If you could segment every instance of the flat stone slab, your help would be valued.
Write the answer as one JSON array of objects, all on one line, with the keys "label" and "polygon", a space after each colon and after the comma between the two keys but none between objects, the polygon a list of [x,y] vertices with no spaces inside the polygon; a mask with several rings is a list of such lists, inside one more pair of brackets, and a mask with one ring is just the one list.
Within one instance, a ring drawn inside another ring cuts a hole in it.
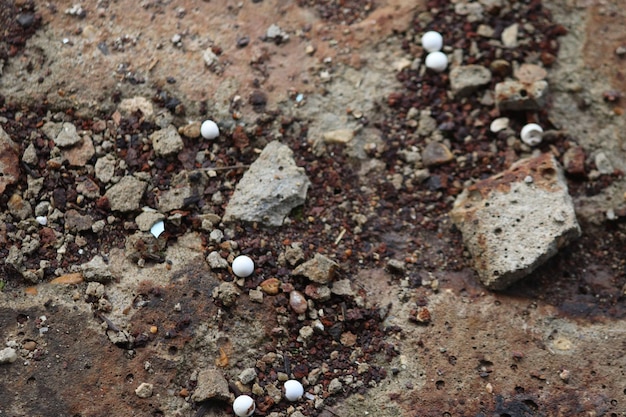
[{"label": "flat stone slab", "polygon": [[500,290],[526,276],[581,234],[570,195],[560,166],[551,154],[544,154],[537,157],[518,161],[508,170],[474,184],[464,190],[458,197],[450,214],[452,220],[462,232],[464,242],[473,257],[474,267],[484,285],[491,289]]}]

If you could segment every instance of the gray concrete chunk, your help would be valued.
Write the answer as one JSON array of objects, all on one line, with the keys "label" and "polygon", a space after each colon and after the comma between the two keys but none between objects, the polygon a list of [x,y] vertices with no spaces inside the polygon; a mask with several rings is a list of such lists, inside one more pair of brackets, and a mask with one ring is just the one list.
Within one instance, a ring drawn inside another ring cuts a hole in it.
[{"label": "gray concrete chunk", "polygon": [[459,195],[450,214],[453,221],[462,232],[464,242],[473,257],[474,267],[484,285],[495,290],[500,290],[526,276],[551,257],[561,248],[580,236],[581,231],[577,222],[572,201],[560,166],[552,155],[544,154],[537,157],[519,161],[508,170],[470,186]]},{"label": "gray concrete chunk", "polygon": [[481,87],[488,84],[491,80],[492,77],[489,69],[483,66],[477,65],[467,65],[453,68],[450,72],[450,82],[452,91],[456,97],[466,97],[470,95]]},{"label": "gray concrete chunk", "polygon": [[191,398],[196,402],[200,402],[212,399],[227,401],[230,397],[228,384],[222,373],[216,369],[211,368],[200,371],[197,378],[197,386]]},{"label": "gray concrete chunk", "polygon": [[268,144],[240,181],[226,208],[224,221],[229,222],[240,220],[250,222],[258,222],[268,226],[281,226],[285,218],[292,209],[304,203],[310,183],[302,167],[297,167],[293,158],[293,154],[289,147],[275,141]]}]

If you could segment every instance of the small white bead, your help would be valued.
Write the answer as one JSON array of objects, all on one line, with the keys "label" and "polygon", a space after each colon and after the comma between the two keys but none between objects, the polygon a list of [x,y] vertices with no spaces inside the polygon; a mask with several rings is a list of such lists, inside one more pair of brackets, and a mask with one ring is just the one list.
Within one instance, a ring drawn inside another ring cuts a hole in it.
[{"label": "small white bead", "polygon": [[253,260],[249,257],[244,255],[241,255],[234,259],[232,266],[232,270],[235,275],[239,277],[244,278],[250,276],[254,271],[254,264]]},{"label": "small white bead", "polygon": [[530,146],[535,146],[540,144],[542,140],[543,129],[539,124],[531,123],[524,126],[521,131],[520,136],[522,141],[526,144]]},{"label": "small white bead", "polygon": [[240,395],[234,400],[233,405],[233,410],[236,415],[240,417],[247,417],[253,414],[255,410],[255,402],[250,396],[246,395]]},{"label": "small white bead", "polygon": [[214,121],[210,120],[207,120],[202,123],[201,128],[201,134],[203,138],[208,139],[214,139],[218,137],[219,135],[219,129],[217,125]]},{"label": "small white bead", "polygon": [[447,55],[441,52],[437,51],[436,52],[432,52],[428,54],[425,61],[426,67],[435,71],[440,72],[444,71],[447,67],[448,63]]},{"label": "small white bead", "polygon": [[298,381],[294,380],[289,380],[284,383],[285,394],[285,398],[290,401],[296,401],[300,399],[304,393],[303,385]]},{"label": "small white bead", "polygon": [[422,46],[427,52],[431,52],[440,51],[443,46],[443,39],[441,34],[435,31],[429,31],[424,33],[421,39]]}]

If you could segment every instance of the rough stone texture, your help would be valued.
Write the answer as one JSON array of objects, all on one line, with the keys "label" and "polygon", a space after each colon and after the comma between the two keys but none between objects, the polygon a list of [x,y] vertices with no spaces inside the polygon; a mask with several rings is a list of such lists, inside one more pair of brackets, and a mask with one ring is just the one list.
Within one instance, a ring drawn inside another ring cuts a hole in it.
[{"label": "rough stone texture", "polygon": [[120,182],[112,186],[105,194],[105,196],[109,202],[111,210],[125,212],[133,211],[139,209],[141,200],[148,184],[132,176],[126,176],[120,180]]},{"label": "rough stone texture", "polygon": [[79,145],[68,148],[63,150],[62,154],[67,161],[69,162],[70,166],[75,166],[80,167],[85,166],[88,161],[92,158],[95,153],[95,148],[94,148],[92,139],[88,136],[84,136],[82,140]]},{"label": "rough stone texture", "polygon": [[241,382],[245,385],[249,384],[255,380],[257,376],[256,370],[253,368],[246,368],[240,373],[238,377]]},{"label": "rough stone texture", "polygon": [[78,144],[83,140],[78,134],[75,126],[71,123],[65,122],[57,136],[54,139],[55,145],[61,147],[70,147]]},{"label": "rough stone texture", "polygon": [[128,116],[139,111],[141,112],[143,116],[146,120],[150,121],[154,119],[154,111],[152,103],[144,97],[138,96],[131,98],[123,99],[120,103],[118,107],[119,112],[123,115]]},{"label": "rough stone texture", "polygon": [[165,215],[159,212],[153,211],[144,211],[135,218],[135,222],[140,230],[146,232],[150,230],[154,224],[160,221],[165,219]]},{"label": "rough stone texture", "polygon": [[572,201],[561,169],[554,157],[548,153],[537,157],[519,161],[508,170],[495,176],[481,181],[465,189],[456,201],[450,216],[462,233],[465,244],[472,255],[475,269],[484,285],[492,289],[500,290],[529,274],[563,247],[581,234],[575,215]]},{"label": "rough stone texture", "polygon": [[1,350],[0,351],[0,364],[12,363],[16,361],[17,359],[17,355],[16,350],[10,347],[8,347]]},{"label": "rough stone texture", "polygon": [[258,222],[268,226],[281,226],[285,218],[292,209],[304,203],[310,182],[305,173],[303,168],[297,167],[293,158],[293,154],[289,147],[276,141],[268,144],[258,158],[250,167],[238,184],[234,193],[225,210],[224,222],[240,220],[250,222]]},{"label": "rough stone texture", "polygon": [[69,209],[65,214],[65,228],[72,232],[79,232],[89,230],[92,228],[93,220],[91,216],[87,214],[82,214],[74,209]]},{"label": "rough stone texture", "polygon": [[207,262],[211,268],[212,269],[228,269],[229,265],[227,260],[222,257],[218,251],[211,251],[207,257]]},{"label": "rough stone texture", "polygon": [[96,160],[95,167],[95,174],[98,179],[104,183],[108,183],[114,175],[116,162],[115,158],[112,155],[108,154]]},{"label": "rough stone texture", "polygon": [[84,280],[88,282],[92,282],[93,281],[102,283],[111,281],[114,278],[107,263],[105,263],[102,257],[98,255],[96,255],[88,262],[79,266],[83,273]]},{"label": "rough stone texture", "polygon": [[228,384],[221,371],[212,368],[202,370],[198,373],[197,382],[197,386],[191,397],[193,401],[198,402],[204,401],[212,399],[227,401],[230,399],[229,389]]},{"label": "rough stone texture", "polygon": [[545,80],[541,80],[530,83],[524,83],[519,81],[509,80],[496,84],[495,88],[496,104],[501,111],[516,111],[529,110],[536,111],[542,109],[546,103],[548,92],[548,84]]},{"label": "rough stone texture", "polygon": [[3,193],[7,185],[11,185],[17,181],[20,173],[19,166],[19,148],[17,144],[13,142],[9,135],[0,126],[0,194]]},{"label": "rough stone texture", "polygon": [[490,70],[484,66],[476,65],[467,65],[465,66],[457,66],[450,71],[450,83],[453,93],[458,97],[466,97],[483,86],[489,84],[492,78]]},{"label": "rough stone texture", "polygon": [[135,390],[136,395],[140,398],[148,398],[152,396],[153,394],[153,384],[142,382]]},{"label": "rough stone texture", "polygon": [[424,166],[431,167],[445,164],[453,160],[454,160],[454,156],[448,148],[447,146],[442,143],[436,141],[432,141],[427,145],[422,153],[422,159]]},{"label": "rough stone texture", "polygon": [[182,150],[184,146],[182,139],[175,126],[170,125],[164,129],[159,130],[150,135],[154,149],[157,155],[165,157],[176,154]]},{"label": "rough stone texture", "polygon": [[336,273],[339,268],[338,264],[329,258],[321,254],[317,253],[314,258],[298,266],[293,272],[294,275],[301,275],[306,277],[312,281],[321,284],[326,284],[330,282],[334,279]]}]

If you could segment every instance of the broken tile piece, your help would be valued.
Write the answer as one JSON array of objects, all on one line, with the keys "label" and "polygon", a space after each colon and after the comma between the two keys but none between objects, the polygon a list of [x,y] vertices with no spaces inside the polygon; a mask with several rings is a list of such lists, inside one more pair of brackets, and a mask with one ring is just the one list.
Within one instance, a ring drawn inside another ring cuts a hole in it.
[{"label": "broken tile piece", "polygon": [[581,231],[576,219],[573,204],[560,166],[551,154],[543,154],[537,157],[518,161],[508,170],[474,184],[464,190],[458,197],[450,214],[452,220],[462,232],[464,243],[473,257],[474,267],[484,285],[491,289],[501,290],[529,274],[573,240],[580,236]]}]

